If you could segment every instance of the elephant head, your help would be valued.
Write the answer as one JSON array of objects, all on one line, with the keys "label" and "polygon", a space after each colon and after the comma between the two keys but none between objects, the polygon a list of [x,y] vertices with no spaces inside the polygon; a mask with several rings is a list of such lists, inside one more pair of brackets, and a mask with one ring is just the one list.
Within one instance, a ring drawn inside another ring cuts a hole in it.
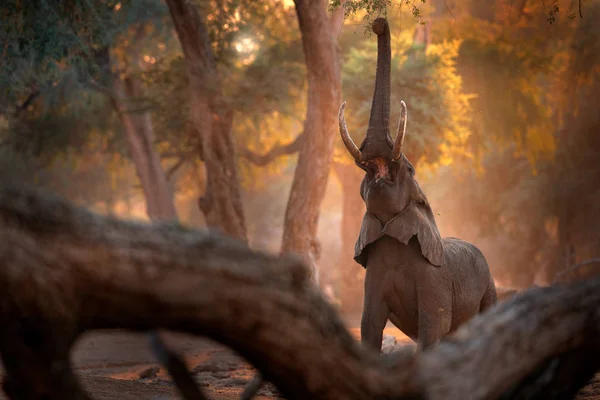
[{"label": "elephant head", "polygon": [[390,32],[388,22],[383,18],[377,18],[371,26],[377,36],[378,46],[376,81],[368,129],[362,144],[358,148],[351,138],[346,125],[344,114],[346,103],[342,104],[339,110],[339,125],[341,137],[345,146],[359,167],[366,172],[361,185],[361,196],[365,202],[367,211],[357,246],[355,259],[365,267],[367,254],[361,254],[366,246],[384,234],[396,237],[400,242],[407,243],[416,234],[424,256],[434,265],[442,265],[443,250],[441,239],[431,209],[423,192],[416,181],[414,167],[402,152],[406,130],[407,120],[407,108],[405,102],[401,102],[401,113],[398,125],[396,138],[393,140],[390,134],[390,91],[391,57]]}]

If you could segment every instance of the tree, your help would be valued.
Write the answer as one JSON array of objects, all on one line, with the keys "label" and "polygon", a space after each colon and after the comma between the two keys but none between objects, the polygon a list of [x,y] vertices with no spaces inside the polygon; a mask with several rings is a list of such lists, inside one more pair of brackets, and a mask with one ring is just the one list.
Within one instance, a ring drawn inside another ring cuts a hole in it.
[{"label": "tree", "polygon": [[[300,149],[300,155],[286,213],[282,252],[292,251],[307,256],[315,256],[315,238],[319,210],[327,180],[335,130],[335,111],[339,97],[339,69],[334,41],[330,24],[328,20],[324,3],[306,4],[300,2],[296,8],[303,38],[308,81],[308,107],[302,139],[297,141],[293,150]],[[192,42],[207,44],[201,49],[193,49],[191,45],[186,49],[189,33],[179,30],[179,36],[189,65],[196,61],[197,67],[190,66],[190,71],[201,66],[208,66],[202,74],[190,72],[190,84],[194,85],[194,78],[198,81],[212,81],[217,72],[212,54],[210,47],[207,43],[205,27],[192,31],[203,38]],[[175,25],[181,27],[184,15],[192,21],[193,26],[201,26],[202,22],[189,2],[185,5],[170,3]],[[241,151],[244,156],[259,164],[264,164],[280,152],[262,157],[248,151]],[[205,101],[219,103],[221,108],[225,107],[222,93],[214,95],[216,88],[203,89],[198,85],[196,92],[211,92],[216,100]],[[210,162],[204,160],[207,166],[208,188],[212,179],[216,182],[221,182],[218,178],[211,178]],[[224,143],[223,147],[233,149],[229,139],[218,139]],[[197,114],[194,118],[198,121],[206,124],[207,118]],[[239,185],[237,174],[231,175],[230,184],[234,185],[234,181]],[[231,200],[223,199],[217,203],[226,206]],[[191,106],[196,114],[203,107]],[[243,215],[232,219],[238,221],[244,221]],[[203,152],[209,146],[203,140]],[[235,154],[223,150],[218,154]],[[231,229],[224,229],[225,232],[231,233]],[[221,222],[231,219],[230,215]],[[207,131],[208,127],[204,127],[203,132]],[[302,220],[296,217],[301,214]],[[217,138],[224,136],[215,134]]]},{"label": "tree", "polygon": [[201,158],[206,166],[207,176],[205,193],[199,200],[199,205],[206,218],[208,226],[218,228],[235,238],[246,242],[246,228],[241,199],[241,194],[235,157],[236,153],[231,132],[233,111],[226,103],[222,93],[220,79],[207,30],[196,7],[190,1],[180,0],[168,0],[167,3],[187,62],[190,98],[191,117],[196,133],[201,136]]},{"label": "tree", "polygon": [[0,352],[6,372],[2,386],[10,399],[86,399],[68,360],[71,347],[80,334],[94,329],[127,329],[141,331],[163,328],[207,336],[235,349],[291,399],[429,398],[433,399],[498,398],[572,398],[600,366],[597,339],[599,329],[600,277],[574,285],[530,290],[474,319],[431,350],[417,354],[409,347],[385,358],[360,347],[313,283],[307,266],[294,257],[275,257],[255,252],[239,241],[213,233],[188,230],[174,223],[152,224],[127,222],[94,214],[32,188],[3,182],[0,186],[0,233],[5,244],[0,251],[3,261],[0,277],[3,283],[0,312]]},{"label": "tree", "polygon": [[[152,118],[148,110],[131,109],[144,97],[140,73],[142,61],[141,45],[149,27],[157,27],[162,11],[159,3],[149,0],[121,9],[121,4],[92,3],[79,1],[57,4],[30,2],[23,6],[20,1],[3,3],[2,10],[7,19],[3,62],[0,67],[7,89],[0,100],[14,135],[21,129],[28,129],[33,136],[50,135],[34,127],[35,121],[51,118],[55,119],[66,111],[75,114],[74,118],[86,120],[87,128],[80,123],[69,127],[65,120],[52,134],[58,137],[48,138],[63,144],[53,148],[46,140],[35,155],[73,149],[87,141],[83,137],[94,128],[104,131],[107,136],[113,127],[100,119],[108,116],[105,108],[100,115],[94,115],[93,110],[87,115],[81,115],[81,94],[94,89],[102,96],[108,96],[106,103],[111,105],[122,123],[118,130],[122,129],[146,199],[148,215],[154,219],[169,219],[176,218],[173,196],[154,145],[155,137]],[[126,63],[119,64],[113,55],[119,52],[132,54]],[[133,30],[133,39],[119,48],[119,40],[126,36]],[[23,98],[24,102],[12,110],[14,104]]]},{"label": "tree", "polygon": [[[206,170],[206,188],[200,204],[211,226],[216,227],[236,237],[247,236],[246,223],[241,201],[241,185],[253,180],[253,172],[237,160],[236,153],[259,164],[266,164],[263,159],[252,151],[256,146],[257,140],[270,135],[277,139],[294,136],[285,131],[290,129],[290,123],[283,120],[293,113],[293,102],[305,81],[299,78],[304,66],[297,52],[298,38],[288,12],[278,3],[240,3],[236,1],[223,0],[215,10],[208,7],[196,7],[191,3],[170,3],[175,26],[180,28],[185,17],[202,28],[190,32],[178,30],[180,41],[184,50],[188,71],[186,78],[192,95],[189,99],[194,133],[200,139],[192,143],[191,153],[197,152],[199,147]],[[210,109],[213,116],[209,118],[201,115],[204,109]],[[198,101],[207,102],[207,106],[195,106]],[[217,113],[220,118],[215,122],[211,120]],[[193,72],[202,67],[201,73]],[[239,19],[240,14],[248,19]]]},{"label": "tree", "polygon": [[[153,37],[147,32],[152,32],[154,25],[142,22],[132,28],[130,33],[123,38],[127,45],[117,51],[109,52],[105,57],[108,65],[101,65],[109,90],[104,90],[97,82],[92,82],[92,86],[104,91],[110,96],[112,104],[121,119],[131,154],[147,203],[147,214],[152,220],[165,219],[177,219],[177,215],[173,201],[173,194],[156,147],[156,136],[154,127],[153,116],[147,105],[147,85],[143,83],[144,74],[151,64],[143,59],[150,61],[154,57],[143,52],[154,53],[147,46],[148,41]],[[109,53],[113,53],[112,61]]]},{"label": "tree", "polygon": [[306,63],[308,82],[307,112],[304,124],[304,138],[300,152],[285,216],[282,249],[283,253],[294,252],[310,259],[318,259],[318,246],[315,242],[320,207],[325,193],[332,155],[334,138],[336,133],[336,111],[340,96],[340,69],[332,27],[328,18],[324,1],[316,1],[294,0],[302,37],[302,43]]}]

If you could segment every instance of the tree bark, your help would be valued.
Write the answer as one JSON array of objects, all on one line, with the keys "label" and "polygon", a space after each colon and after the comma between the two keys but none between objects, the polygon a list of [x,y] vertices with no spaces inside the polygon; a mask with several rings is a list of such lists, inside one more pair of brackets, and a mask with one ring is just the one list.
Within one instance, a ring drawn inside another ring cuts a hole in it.
[{"label": "tree bark", "polygon": [[147,213],[151,220],[177,220],[177,215],[173,199],[173,194],[161,163],[160,157],[153,147],[155,138],[152,120],[149,112],[132,113],[127,111],[126,103],[132,99],[141,97],[142,93],[141,84],[137,77],[127,77],[124,82],[115,76],[114,81],[114,101],[126,134],[130,152],[145,196]]},{"label": "tree bark", "polygon": [[326,11],[325,1],[319,0],[312,1],[302,0],[295,0],[296,10],[302,35],[302,40],[308,78],[308,90],[307,113],[304,125],[305,140],[303,141],[285,214],[282,247],[282,253],[294,252],[310,260],[318,259],[318,247],[316,239],[320,207],[325,194],[332,156],[333,142],[336,133],[337,107],[339,106],[341,79],[336,45]]},{"label": "tree bark", "polygon": [[201,157],[205,164],[207,181],[204,195],[199,200],[199,206],[205,217],[209,228],[216,228],[243,242],[247,242],[247,232],[242,204],[241,191],[236,162],[235,148],[231,130],[234,111],[226,104],[221,91],[220,80],[208,33],[197,8],[188,0],[166,0],[187,62],[190,94],[191,118],[197,132],[202,137],[202,150]]},{"label": "tree bark", "polygon": [[0,234],[2,238],[0,279],[3,289],[0,295],[0,351],[6,371],[4,389],[11,399],[87,399],[69,363],[69,350],[79,335],[93,329],[127,329],[140,331],[166,329],[208,336],[234,349],[262,372],[288,399],[434,399],[571,398],[600,366],[598,335],[600,331],[600,277],[577,284],[534,289],[518,295],[470,321],[436,347],[416,355],[411,347],[384,357],[361,347],[351,336],[331,306],[312,283],[306,266],[294,257],[275,257],[250,250],[244,243],[217,234],[185,229],[175,224],[146,224],[122,221],[92,213],[41,193],[38,189],[15,186],[0,184]]}]

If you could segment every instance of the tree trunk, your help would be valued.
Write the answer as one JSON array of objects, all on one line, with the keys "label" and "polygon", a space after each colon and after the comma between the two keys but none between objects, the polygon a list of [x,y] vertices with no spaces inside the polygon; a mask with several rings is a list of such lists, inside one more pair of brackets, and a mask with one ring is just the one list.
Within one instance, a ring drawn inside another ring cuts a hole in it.
[{"label": "tree trunk", "polygon": [[285,214],[282,247],[282,253],[294,252],[310,260],[318,259],[318,247],[316,237],[320,208],[324,196],[331,164],[332,153],[337,124],[337,109],[339,105],[341,81],[336,44],[323,0],[295,0],[296,10],[302,35],[302,40],[308,78],[308,92],[307,113],[304,125],[305,140],[303,141]]},{"label": "tree trunk", "polygon": [[153,146],[155,138],[151,116],[147,111],[137,113],[127,112],[126,103],[132,99],[141,97],[142,93],[141,84],[137,77],[127,77],[124,82],[115,77],[114,81],[115,102],[122,122],[133,161],[145,195],[147,212],[150,219],[154,220],[177,219],[176,211],[173,200],[173,195],[159,156]]},{"label": "tree trunk", "polygon": [[[128,110],[133,100],[143,97],[143,90],[141,81],[137,76],[131,75],[123,80],[111,71],[111,64],[110,49],[105,46],[94,51],[94,59],[103,75],[100,73],[102,84],[91,79],[88,83],[91,87],[108,96],[123,125],[130,153],[133,160],[138,178],[141,184],[146,202],[146,210],[150,219],[154,220],[177,219],[176,211],[173,200],[173,194],[169,184],[159,156],[154,147],[155,137],[151,115],[146,111],[137,112]],[[136,40],[141,40],[145,32],[143,26],[139,26]],[[137,49],[133,49],[135,55],[132,59],[140,59]]]},{"label": "tree trunk", "polygon": [[364,269],[354,259],[354,247],[359,234],[363,216],[365,212],[365,205],[360,195],[360,186],[365,173],[355,165],[349,164],[334,163],[333,167],[341,186],[343,202],[342,207],[342,219],[340,228],[341,246],[340,251],[339,268],[341,279],[341,300],[343,312],[361,312],[363,303],[363,288],[362,279],[364,275]]},{"label": "tree trunk", "polygon": [[216,228],[243,242],[247,242],[247,232],[242,205],[241,191],[236,162],[235,149],[231,130],[233,117],[233,112],[225,102],[221,90],[219,77],[207,30],[196,7],[191,2],[184,0],[166,0],[187,62],[189,80],[191,119],[197,132],[201,137],[202,148],[201,157],[205,164],[207,179],[205,193],[199,200],[199,206],[205,217],[209,228]]},{"label": "tree trunk", "polygon": [[600,277],[581,283],[529,290],[469,321],[444,341],[426,352],[414,353],[412,345],[384,358],[358,345],[335,312],[311,282],[307,267],[292,257],[275,257],[250,250],[244,243],[215,234],[181,228],[176,225],[153,225],[121,221],[91,213],[62,200],[44,195],[37,189],[0,184],[0,231],[4,245],[0,249],[2,291],[0,295],[0,352],[5,368],[4,390],[11,399],[87,399],[69,363],[70,348],[81,333],[97,329],[126,329],[140,331],[161,328],[207,336],[231,347],[257,368],[266,379],[274,383],[287,399],[425,399],[438,400],[522,398],[570,399],[600,367],[600,313]]}]

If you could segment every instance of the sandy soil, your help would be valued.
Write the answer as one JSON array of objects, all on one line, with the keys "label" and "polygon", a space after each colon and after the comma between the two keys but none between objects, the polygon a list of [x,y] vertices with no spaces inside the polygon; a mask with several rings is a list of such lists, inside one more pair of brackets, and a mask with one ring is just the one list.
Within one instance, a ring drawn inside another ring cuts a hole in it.
[{"label": "sandy soil", "polygon": [[[143,400],[176,399],[180,398],[164,369],[159,366],[149,349],[147,336],[138,334],[111,331],[88,334],[80,339],[73,352],[73,362],[84,386],[94,399]],[[254,370],[236,354],[214,342],[182,335],[170,334],[166,338],[169,346],[181,354],[184,354],[189,367],[193,370],[198,381],[210,398],[223,400],[238,399],[244,387],[254,375]],[[580,400],[600,400],[600,379],[597,380],[581,392]],[[259,392],[258,400],[271,399],[279,397],[273,387],[267,386]],[[393,327],[387,327],[385,333],[396,337],[399,342],[410,343],[410,340]],[[355,319],[349,323],[352,332],[358,339],[359,333]],[[5,400],[4,396],[0,392],[0,399]]]}]

